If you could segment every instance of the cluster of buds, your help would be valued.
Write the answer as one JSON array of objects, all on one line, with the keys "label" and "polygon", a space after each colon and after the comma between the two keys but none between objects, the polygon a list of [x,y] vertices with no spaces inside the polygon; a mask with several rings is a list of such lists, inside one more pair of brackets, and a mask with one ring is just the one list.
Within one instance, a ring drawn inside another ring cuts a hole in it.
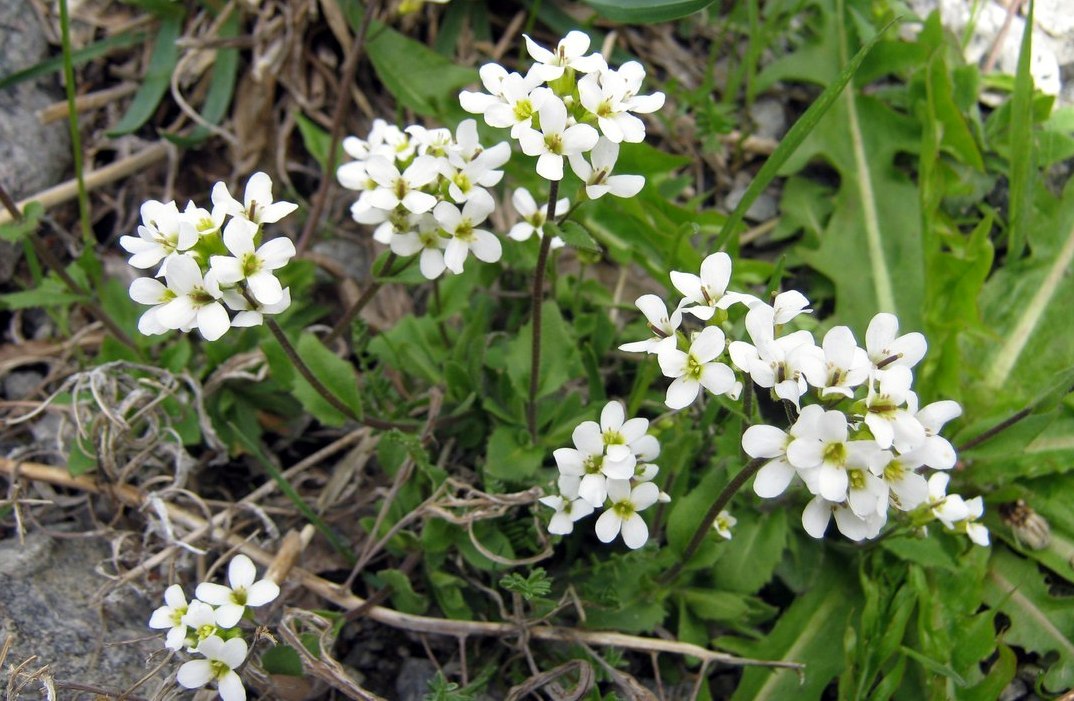
[{"label": "cluster of buds", "polygon": [[195,592],[196,598],[188,603],[182,587],[176,583],[165,590],[165,605],[153,611],[148,627],[155,629],[168,629],[164,646],[173,651],[184,649],[200,658],[185,662],[176,673],[178,684],[190,689],[200,688],[215,680],[222,701],[245,701],[246,691],[236,670],[246,659],[249,647],[238,624],[246,616],[248,608],[262,606],[276,599],[280,591],[276,583],[268,579],[256,580],[256,568],[248,557],[240,554],[230,561],[228,572],[229,586],[208,582],[199,583]]},{"label": "cluster of buds", "polygon": [[549,524],[549,533],[564,535],[573,532],[574,522],[591,514],[598,508],[606,508],[595,524],[596,533],[601,542],[610,543],[621,533],[625,544],[633,550],[642,547],[648,539],[648,527],[639,513],[658,501],[669,502],[671,497],[660,491],[652,481],[659,472],[659,467],[651,462],[659,456],[660,448],[658,440],[648,433],[649,421],[643,418],[626,419],[624,406],[619,401],[611,401],[602,409],[600,422],[584,421],[574,431],[572,437],[575,448],[559,448],[553,452],[560,474],[557,483],[559,494],[542,497],[540,502],[556,510]]},{"label": "cluster of buds", "polygon": [[[703,261],[699,275],[672,271],[670,280],[683,297],[670,314],[661,298],[649,294],[636,300],[654,336],[620,346],[621,350],[655,354],[665,375],[673,380],[666,394],[666,405],[679,410],[696,401],[702,387],[714,394],[737,398],[744,381],[770,391],[774,399],[785,404],[793,420],[788,430],[760,423],[745,430],[741,447],[750,457],[766,461],[755,477],[754,492],[767,499],[781,495],[797,476],[813,496],[802,514],[803,528],[813,537],[822,538],[833,515],[840,532],[855,541],[877,537],[887,521],[890,508],[907,513],[915,526],[935,520],[983,545],[988,543],[988,531],[978,521],[984,508],[981,500],[945,494],[949,476],[941,471],[927,478],[926,470],[950,470],[956,463],[955,449],[939,434],[945,423],[961,415],[961,407],[954,401],[940,401],[921,407],[913,386],[913,368],[924,356],[928,345],[920,332],[900,335],[897,317],[887,313],[876,314],[866,331],[864,348],[859,347],[850,328],[838,325],[827,332],[819,345],[809,330],[785,331],[785,325],[809,310],[809,300],[798,291],[782,292],[769,304],[752,295],[729,291],[732,261],[725,253],[714,253]],[[730,330],[729,309],[745,309],[744,325],[750,339],[724,343]],[[686,315],[706,323],[703,329],[687,333],[680,329]]]},{"label": "cluster of buds", "polygon": [[133,300],[152,307],[140,317],[138,327],[144,335],[157,335],[170,330],[199,331],[206,340],[217,340],[231,328],[260,325],[265,314],[278,314],[290,306],[289,288],[284,288],[274,273],[288,263],[296,252],[293,242],[285,236],[262,243],[263,225],[277,222],[298,208],[294,203],[273,201],[271,178],[261,171],[249,178],[242,203],[234,199],[223,182],[217,182],[212,191],[212,212],[190,203],[181,212],[175,202],[146,201],[140,208],[142,223],[136,236],[121,236],[120,245],[131,254],[130,265],[143,270],[159,266],[154,277],[138,277],[129,288]]},{"label": "cluster of buds", "polygon": [[446,270],[456,274],[461,273],[466,259],[471,253],[482,262],[497,262],[502,254],[502,245],[497,236],[481,227],[494,210],[496,201],[488,189],[499,183],[503,176],[501,168],[510,158],[510,147],[505,141],[487,149],[479,143],[475,120],[464,120],[453,135],[449,129],[429,129],[415,124],[402,129],[376,119],[367,138],[349,137],[343,141],[344,151],[354,159],[338,167],[337,178],[343,186],[361,193],[350,212],[357,222],[375,226],[374,240],[389,246],[397,256],[420,255],[419,265],[424,278],[438,279]]}]

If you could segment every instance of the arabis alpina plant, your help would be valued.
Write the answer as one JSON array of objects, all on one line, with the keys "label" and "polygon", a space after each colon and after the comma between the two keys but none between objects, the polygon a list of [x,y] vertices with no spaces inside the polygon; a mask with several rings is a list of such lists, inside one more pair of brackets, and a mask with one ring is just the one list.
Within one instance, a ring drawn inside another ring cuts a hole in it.
[{"label": "arabis alpina plant", "polygon": [[609,543],[622,533],[624,541],[631,549],[641,548],[648,539],[648,528],[639,513],[657,501],[668,499],[652,482],[660,468],[651,462],[659,456],[660,446],[656,438],[648,433],[649,421],[641,418],[626,419],[624,406],[619,401],[611,401],[602,409],[600,421],[584,421],[573,432],[574,448],[560,448],[553,452],[560,474],[557,483],[559,494],[543,497],[540,502],[556,510],[549,524],[549,533],[562,535],[572,533],[575,522],[589,515],[596,509],[605,508],[596,525],[598,538]]},{"label": "arabis alpina plant", "polygon": [[356,160],[340,165],[336,175],[343,186],[361,193],[350,211],[356,222],[375,226],[374,241],[387,245],[398,256],[420,255],[420,270],[426,279],[437,279],[446,270],[456,274],[463,271],[464,262],[470,253],[483,262],[497,262],[503,253],[498,236],[479,227],[495,209],[495,200],[488,189],[498,184],[504,175],[501,168],[510,157],[510,147],[505,141],[486,149],[478,142],[475,120],[463,120],[453,136],[448,129],[427,129],[415,124],[403,130],[377,119],[366,140],[349,137],[343,143],[345,151]]},{"label": "arabis alpina plant", "polygon": [[261,324],[264,315],[284,312],[291,302],[289,293],[274,274],[295,256],[295,245],[286,236],[263,242],[263,224],[275,223],[296,209],[297,204],[273,201],[271,180],[266,173],[256,173],[249,179],[242,203],[234,199],[223,182],[216,183],[212,192],[213,208],[212,213],[191,203],[180,213],[175,203],[145,202],[138,237],[123,236],[119,243],[131,254],[130,264],[143,270],[160,264],[154,278],[137,278],[129,288],[132,300],[152,307],[139,318],[138,330],[146,335],[158,335],[170,330],[190,331],[197,329],[206,340],[217,340],[231,328]]},{"label": "arabis alpina plant", "polygon": [[228,567],[228,586],[207,582],[200,583],[196,589],[196,598],[188,603],[180,585],[171,585],[165,592],[165,605],[155,610],[148,625],[156,629],[168,628],[165,645],[170,650],[185,649],[199,658],[184,663],[177,672],[176,679],[183,687],[195,689],[215,681],[221,698],[225,701],[242,701],[247,696],[237,670],[246,659],[249,647],[238,626],[249,607],[265,605],[279,597],[279,587],[275,582],[265,579],[256,581],[256,569],[248,557],[241,554],[233,558]]},{"label": "arabis alpina plant", "polygon": [[[669,277],[682,297],[672,312],[656,295],[645,295],[636,301],[654,334],[653,338],[620,346],[623,351],[655,353],[665,376],[672,379],[666,402],[671,409],[685,409],[699,399],[702,386],[712,394],[736,398],[743,381],[770,391],[772,398],[785,404],[792,423],[786,429],[761,423],[750,426],[742,433],[742,450],[755,461],[754,492],[762,498],[780,497],[797,478],[812,496],[802,515],[803,528],[812,536],[822,538],[833,516],[838,530],[852,540],[872,539],[880,535],[893,509],[916,528],[934,520],[982,545],[988,542],[987,529],[979,522],[983,501],[945,494],[949,475],[939,472],[927,477],[927,470],[949,470],[957,463],[953,446],[939,434],[944,424],[962,414],[957,402],[939,401],[920,409],[911,369],[925,356],[926,342],[920,333],[899,334],[898,318],[885,312],[874,316],[866,332],[866,348],[859,348],[849,327],[830,328],[819,346],[808,330],[787,331],[785,326],[810,311],[808,298],[794,289],[775,296],[771,305],[749,294],[728,291],[731,280],[731,259],[719,252],[703,260],[700,275],[675,271]],[[749,340],[735,339],[726,344],[731,367],[720,362],[727,334],[738,327],[730,322],[735,309],[740,311]],[[684,314],[706,324],[700,331],[683,331]],[[600,475],[596,460],[589,459],[587,474]],[[723,535],[718,518],[713,526]]]}]

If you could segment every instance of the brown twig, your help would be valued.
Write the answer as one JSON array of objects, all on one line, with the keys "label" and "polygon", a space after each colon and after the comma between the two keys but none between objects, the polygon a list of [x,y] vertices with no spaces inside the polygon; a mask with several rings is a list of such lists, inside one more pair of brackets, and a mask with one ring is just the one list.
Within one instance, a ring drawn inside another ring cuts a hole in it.
[{"label": "brown twig", "polygon": [[[572,644],[581,642],[594,646],[611,646],[646,652],[665,652],[728,665],[803,669],[804,665],[793,662],[752,659],[710,650],[690,643],[611,632],[584,630],[558,626],[538,625],[528,630],[531,639]],[[480,621],[451,620],[408,614],[380,606],[368,608],[369,619],[391,627],[412,632],[452,636],[483,636],[497,638],[513,637],[518,635],[517,623]],[[92,493],[109,495],[132,507],[140,508],[146,502],[146,495],[130,485],[101,485],[86,477],[73,477],[63,468],[33,463],[20,463],[0,456],[0,474],[45,482]],[[266,568],[274,559],[274,554],[260,548],[238,535],[213,527],[201,516],[171,504],[164,504],[172,521],[190,528],[207,528],[212,538],[229,545]],[[347,611],[366,604],[364,599],[299,567],[291,570],[290,581],[303,586],[311,592]]]},{"label": "brown twig", "polygon": [[[329,189],[334,179],[336,154],[342,139],[343,125],[349,101],[349,90],[341,89],[338,94],[333,114],[329,145],[326,156],[319,189],[312,200],[310,212],[296,246],[298,255],[302,254],[310,244],[326,205]],[[357,67],[363,54],[366,37],[378,5],[375,0],[365,0],[362,21],[347,54],[341,72],[341,86],[348,86],[354,83]]]}]

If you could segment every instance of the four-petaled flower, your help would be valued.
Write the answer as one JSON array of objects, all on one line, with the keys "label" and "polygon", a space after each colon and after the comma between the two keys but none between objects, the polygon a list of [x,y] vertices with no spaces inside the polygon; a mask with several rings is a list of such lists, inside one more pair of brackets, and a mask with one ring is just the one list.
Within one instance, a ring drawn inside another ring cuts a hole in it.
[{"label": "four-petaled flower", "polygon": [[201,688],[212,681],[216,682],[220,696],[223,701],[245,701],[246,691],[239,676],[235,670],[245,661],[248,651],[248,644],[241,638],[233,638],[226,641],[217,636],[210,636],[200,642],[196,651],[206,658],[186,662],[179,669],[176,676],[177,681],[187,689]]},{"label": "four-petaled flower", "polygon": [[263,579],[255,582],[256,572],[255,566],[247,556],[239,554],[229,563],[228,578],[229,586],[205,582],[198,585],[196,595],[198,599],[218,607],[216,611],[216,619],[221,628],[230,628],[236,625],[242,617],[247,606],[258,607],[273,601],[279,594],[279,586],[271,580]]}]

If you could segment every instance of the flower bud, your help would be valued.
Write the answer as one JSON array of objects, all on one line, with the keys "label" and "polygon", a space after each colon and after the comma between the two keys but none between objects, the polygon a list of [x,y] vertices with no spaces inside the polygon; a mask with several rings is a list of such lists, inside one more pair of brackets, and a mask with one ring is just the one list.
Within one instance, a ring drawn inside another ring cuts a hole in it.
[{"label": "flower bud", "polygon": [[1012,530],[1013,535],[1020,544],[1031,550],[1042,550],[1049,546],[1051,539],[1050,526],[1046,519],[1034,510],[1023,500],[1019,500],[1005,504],[1000,507],[1000,513],[1003,520]]}]

